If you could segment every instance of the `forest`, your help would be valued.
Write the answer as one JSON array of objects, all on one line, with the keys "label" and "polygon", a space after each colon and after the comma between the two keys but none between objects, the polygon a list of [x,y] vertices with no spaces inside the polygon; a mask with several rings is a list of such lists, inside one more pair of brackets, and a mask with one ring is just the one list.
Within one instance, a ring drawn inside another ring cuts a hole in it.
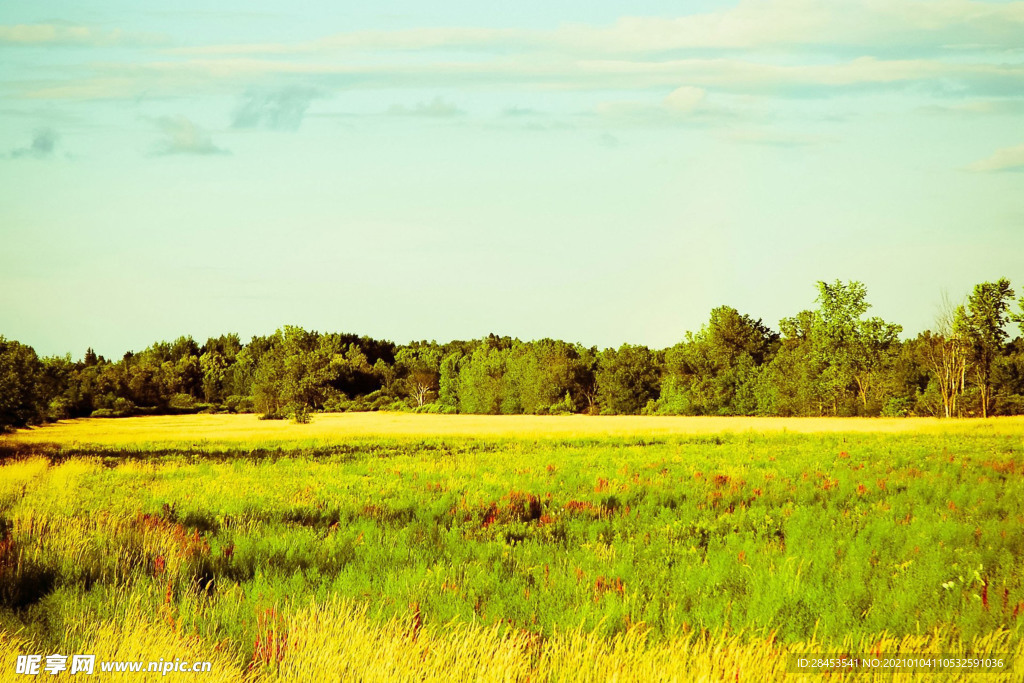
[{"label": "forest", "polygon": [[492,414],[624,414],[830,416],[898,416],[980,417],[1024,413],[1024,296],[1018,300],[1007,278],[977,284],[961,305],[945,301],[933,329],[901,340],[902,326],[869,315],[866,287],[860,282],[817,282],[817,307],[780,321],[778,330],[728,306],[716,307],[703,327],[666,350],[628,344],[604,350],[553,339],[526,341],[495,335],[468,341],[395,343],[352,334],[310,331],[290,325],[244,344],[237,334],[225,334],[200,344],[188,335],[110,360],[89,349],[80,361],[67,356],[39,357],[30,346],[0,336],[0,430],[67,418],[208,412],[258,413],[268,419],[309,420],[312,413],[379,410]]}]

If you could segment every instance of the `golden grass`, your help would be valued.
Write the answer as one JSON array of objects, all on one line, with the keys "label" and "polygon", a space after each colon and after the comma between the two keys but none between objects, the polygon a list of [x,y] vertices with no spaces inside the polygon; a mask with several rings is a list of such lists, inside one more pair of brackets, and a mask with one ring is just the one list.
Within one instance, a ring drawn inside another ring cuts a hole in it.
[{"label": "golden grass", "polygon": [[[95,654],[98,662],[116,660],[151,661],[174,659],[214,662],[211,671],[198,676],[206,681],[298,682],[334,680],[388,683],[457,681],[581,683],[595,681],[626,683],[702,681],[821,681],[821,674],[786,674],[790,655],[878,653],[911,657],[942,654],[1004,655],[1010,664],[1001,674],[875,674],[842,677],[847,681],[1019,681],[1024,673],[1024,643],[1011,647],[1009,633],[1003,630],[963,644],[938,634],[898,637],[883,635],[827,646],[815,641],[783,644],[764,634],[693,634],[665,641],[650,641],[639,627],[609,638],[577,630],[543,640],[529,633],[476,624],[459,623],[418,627],[414,615],[383,622],[368,616],[366,607],[339,600],[313,605],[281,619],[262,637],[268,645],[257,662],[247,665],[230,656],[230,649],[162,624],[147,623],[130,609],[122,621],[103,621],[82,640],[65,648],[68,653]],[[0,633],[0,683],[25,679],[13,673],[16,654],[42,654],[22,639]],[[167,680],[196,679],[196,674],[172,673],[165,676],[144,673],[99,675],[98,680]]]},{"label": "golden grass", "polygon": [[[904,681],[1019,681],[1024,673],[1024,643],[1011,648],[1009,632],[995,632],[966,644],[955,643],[939,634],[899,637],[883,635],[826,646],[815,641],[781,645],[770,636],[740,633],[696,634],[660,641],[648,640],[642,626],[609,638],[575,629],[543,641],[526,632],[462,623],[415,629],[413,617],[381,623],[367,618],[365,608],[338,601],[324,605],[314,605],[289,618],[286,627],[288,649],[270,671],[269,680],[295,682],[322,679],[325,674],[338,679],[370,682],[521,681],[571,683],[614,681],[621,683],[704,681],[821,681],[822,675],[786,674],[790,655],[879,652],[891,655],[919,656],[927,654],[1009,654],[1010,671],[997,675],[939,675],[927,673],[894,677]],[[892,673],[843,680],[895,680]]]},{"label": "golden grass", "polygon": [[[177,680],[186,679],[207,681],[211,683],[241,683],[248,680],[239,666],[214,645],[195,636],[186,635],[163,625],[148,623],[142,615],[129,612],[122,622],[104,621],[89,628],[90,635],[83,640],[76,640],[77,645],[65,646],[59,652],[41,651],[16,636],[9,636],[0,631],[0,683],[13,683],[37,678],[47,680],[67,680],[130,681]],[[21,654],[41,654],[44,658],[51,653],[67,655],[69,669],[72,654],[92,654],[96,657],[93,675],[80,674],[70,675],[66,670],[55,677],[41,669],[35,677],[16,674],[16,657]],[[211,662],[210,671],[199,673],[169,673],[165,676],[145,671],[150,661],[157,662],[161,659],[172,661],[176,658],[189,662]],[[144,661],[143,672],[101,672],[101,661]]]},{"label": "golden grass", "polygon": [[522,439],[694,435],[734,432],[836,433],[841,432],[898,434],[935,432],[1024,434],[1024,416],[965,420],[941,420],[933,418],[810,418],[628,416],[514,416],[447,415],[371,412],[315,415],[311,424],[301,425],[288,421],[259,420],[256,415],[218,415],[152,416],[112,419],[85,419],[69,420],[0,437],[0,444],[35,444],[52,443],[68,446],[137,446],[143,444],[158,446],[278,446],[294,444],[327,446],[357,439],[447,437],[508,438]]}]

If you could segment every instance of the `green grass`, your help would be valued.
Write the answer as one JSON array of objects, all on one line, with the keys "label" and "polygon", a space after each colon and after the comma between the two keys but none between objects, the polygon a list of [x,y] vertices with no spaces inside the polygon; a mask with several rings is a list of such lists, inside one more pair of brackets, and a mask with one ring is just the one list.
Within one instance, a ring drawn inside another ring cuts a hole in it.
[{"label": "green grass", "polygon": [[552,635],[577,626],[610,636],[642,621],[657,640],[703,630],[775,630],[780,641],[941,632],[965,640],[1005,628],[1019,642],[1024,614],[1024,444],[1016,434],[784,435],[725,434],[719,436],[558,440],[368,439],[316,450],[191,452],[186,449],[68,451],[35,446],[11,450],[0,476],[0,629],[44,646],[75,644],[94,622],[134,611],[220,643],[241,663],[259,656],[258,639],[274,616],[338,596],[369,605],[375,619],[418,613],[424,623],[473,622]]}]

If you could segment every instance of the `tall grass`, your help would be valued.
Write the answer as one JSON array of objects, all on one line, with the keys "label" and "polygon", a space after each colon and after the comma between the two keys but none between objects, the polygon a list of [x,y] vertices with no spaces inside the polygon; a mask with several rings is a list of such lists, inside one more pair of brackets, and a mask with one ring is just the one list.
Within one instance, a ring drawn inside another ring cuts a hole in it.
[{"label": "tall grass", "polygon": [[331,667],[360,680],[445,679],[592,680],[601,672],[617,672],[618,680],[692,680],[761,671],[780,676],[787,652],[853,651],[883,639],[887,652],[1020,652],[1024,606],[1024,450],[1019,434],[992,430],[968,433],[639,436],[532,439],[360,438],[309,449],[196,448],[181,444],[160,448],[19,446],[0,467],[0,636],[20,651],[51,652],[138,645],[139,660],[206,652],[225,675],[306,681],[317,667]]}]

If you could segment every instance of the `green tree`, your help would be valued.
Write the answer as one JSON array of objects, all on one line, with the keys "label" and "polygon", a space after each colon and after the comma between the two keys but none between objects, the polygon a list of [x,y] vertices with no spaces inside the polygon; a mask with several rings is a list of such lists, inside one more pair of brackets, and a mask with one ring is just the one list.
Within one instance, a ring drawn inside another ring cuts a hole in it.
[{"label": "green tree", "polygon": [[504,401],[504,383],[505,361],[509,350],[490,344],[484,339],[469,356],[465,357],[459,365],[459,380],[458,387],[459,411],[465,413],[492,414],[500,414],[504,411],[512,412],[512,407],[508,401]]},{"label": "green tree", "polygon": [[463,356],[460,351],[453,351],[444,356],[441,363],[439,373],[438,402],[444,412],[457,412],[459,407],[459,392],[460,362]]},{"label": "green tree", "polygon": [[660,375],[656,355],[645,346],[624,344],[617,349],[606,349],[599,354],[596,376],[597,384],[597,397],[603,414],[638,414],[652,401],[658,397]]},{"label": "green tree", "polygon": [[765,373],[760,392],[761,408],[772,406],[768,411],[786,414],[825,414],[876,413],[880,411],[882,396],[876,391],[899,351],[898,335],[902,328],[876,317],[863,318],[870,306],[866,299],[866,287],[858,281],[828,283],[819,281],[818,286],[818,310],[802,312],[798,317],[779,322],[785,338],[773,368]]},{"label": "green tree", "polygon": [[780,325],[782,340],[778,351],[759,375],[755,390],[759,414],[768,415],[793,416],[823,414],[825,410],[820,388],[819,378],[822,372],[821,359],[814,346],[814,329],[817,324],[817,314],[813,311],[803,311],[793,317],[782,319]]},{"label": "green tree", "polygon": [[41,421],[45,414],[46,401],[42,393],[43,368],[33,348],[0,336],[0,432],[12,427],[21,427]]},{"label": "green tree", "polygon": [[402,347],[395,355],[395,364],[404,380],[409,395],[418,407],[425,405],[431,397],[436,395],[442,358],[442,349],[435,344],[428,344],[424,343],[413,346]]},{"label": "green tree", "polygon": [[689,414],[751,414],[757,411],[757,403],[754,388],[759,369],[771,356],[778,344],[778,336],[759,320],[755,320],[728,306],[713,309],[708,323],[696,334],[688,334],[685,341],[667,350],[665,354],[665,375],[659,400],[659,410],[663,412]]},{"label": "green tree", "polygon": [[1002,278],[995,282],[977,284],[968,299],[964,317],[966,332],[970,345],[970,358],[972,373],[979,392],[981,414],[985,418],[990,414],[993,402],[992,385],[992,373],[995,362],[1003,351],[1003,345],[1007,338],[1005,327],[1011,318],[1010,305],[1015,295],[1008,279]]}]

